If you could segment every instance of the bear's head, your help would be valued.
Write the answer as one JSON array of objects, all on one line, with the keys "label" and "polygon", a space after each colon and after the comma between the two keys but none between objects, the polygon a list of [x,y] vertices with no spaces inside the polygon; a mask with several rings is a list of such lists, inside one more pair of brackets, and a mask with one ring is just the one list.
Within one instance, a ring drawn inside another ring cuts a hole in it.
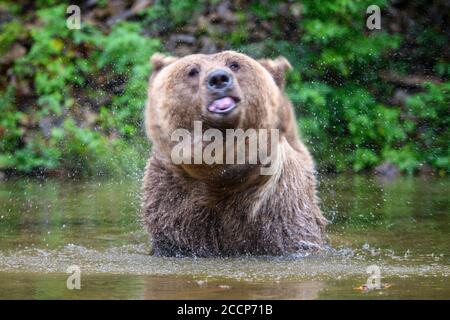
[{"label": "bear's head", "polygon": [[279,108],[282,103],[284,86],[284,73],[292,67],[285,58],[255,60],[244,54],[231,51],[226,51],[210,55],[197,54],[186,56],[181,58],[168,56],[158,53],[151,56],[152,72],[149,84],[148,99],[145,113],[146,131],[154,146],[167,155],[173,145],[170,138],[173,131],[179,129],[193,130],[195,121],[201,121],[203,131],[212,128],[221,130],[228,129],[269,129],[278,128],[282,120],[279,116]]}]

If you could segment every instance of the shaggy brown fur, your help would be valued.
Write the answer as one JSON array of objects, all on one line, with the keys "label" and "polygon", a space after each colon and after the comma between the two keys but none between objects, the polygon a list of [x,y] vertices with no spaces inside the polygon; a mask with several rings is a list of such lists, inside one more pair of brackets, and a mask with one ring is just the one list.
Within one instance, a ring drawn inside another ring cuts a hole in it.
[{"label": "shaggy brown fur", "polygon": [[[311,155],[298,137],[292,105],[284,93],[284,72],[291,67],[285,58],[256,61],[245,55],[230,51],[210,55],[193,55],[182,58],[168,57],[158,54],[152,56],[153,73],[150,80],[148,102],[145,113],[147,134],[153,143],[153,151],[146,167],[143,188],[143,221],[152,238],[154,253],[160,255],[227,256],[245,254],[259,254],[280,255],[323,245],[325,221],[317,204],[314,170]],[[174,165],[170,159],[171,150],[175,143],[169,139],[174,129],[183,128],[193,131],[193,121],[203,121],[203,130],[210,128],[280,129],[280,140],[274,162],[276,170],[274,175],[266,176],[260,174],[261,164],[209,165]],[[209,113],[206,107],[210,98],[204,84],[207,73],[216,68],[225,69],[234,75],[234,93],[242,99],[234,111],[226,115]],[[194,66],[200,72],[194,77],[187,75]],[[238,63],[239,69],[234,71],[229,65]]]}]

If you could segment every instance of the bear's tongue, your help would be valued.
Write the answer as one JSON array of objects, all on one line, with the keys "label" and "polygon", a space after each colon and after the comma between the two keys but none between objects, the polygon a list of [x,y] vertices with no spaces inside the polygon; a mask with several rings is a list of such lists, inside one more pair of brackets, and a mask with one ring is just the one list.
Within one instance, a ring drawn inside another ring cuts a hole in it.
[{"label": "bear's tongue", "polygon": [[208,111],[218,113],[223,113],[227,112],[231,110],[235,107],[236,104],[233,98],[229,97],[225,97],[213,101],[208,107]]}]

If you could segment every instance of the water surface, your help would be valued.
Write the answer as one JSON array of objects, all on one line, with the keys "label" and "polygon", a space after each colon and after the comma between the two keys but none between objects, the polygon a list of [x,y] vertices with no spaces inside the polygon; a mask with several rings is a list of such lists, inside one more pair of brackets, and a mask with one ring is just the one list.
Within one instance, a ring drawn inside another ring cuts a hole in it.
[{"label": "water surface", "polygon": [[[0,299],[120,299],[322,299],[339,298],[364,299],[379,298],[396,299],[401,298],[450,299],[450,203],[449,196],[450,178],[431,179],[406,177],[391,181],[364,176],[321,177],[320,193],[323,211],[331,223],[328,228],[330,249],[313,255],[295,255],[284,257],[250,257],[213,259],[197,258],[166,258],[150,256],[148,239],[139,222],[139,182],[135,180],[109,181],[102,180],[90,181],[16,179],[0,182]],[[367,279],[366,268],[373,264],[380,268],[383,284],[387,284],[387,288],[378,290],[357,290]],[[81,270],[81,290],[68,290],[66,268],[71,265],[78,265]]]}]

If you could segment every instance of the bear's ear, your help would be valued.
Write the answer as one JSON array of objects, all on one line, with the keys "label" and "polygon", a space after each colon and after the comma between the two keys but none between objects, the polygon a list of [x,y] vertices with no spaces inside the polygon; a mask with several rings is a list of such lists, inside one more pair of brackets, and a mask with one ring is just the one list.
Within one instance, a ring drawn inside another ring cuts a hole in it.
[{"label": "bear's ear", "polygon": [[161,53],[154,53],[150,59],[150,60],[152,67],[152,74],[156,74],[157,73],[165,67],[179,59],[177,58],[179,57],[167,56]]},{"label": "bear's ear", "polygon": [[269,59],[262,59],[258,60],[259,63],[266,69],[267,69],[272,76],[275,81],[276,84],[282,89],[284,88],[285,80],[285,75],[288,70],[292,70],[292,67],[288,60],[285,57],[281,56],[273,60]]}]

